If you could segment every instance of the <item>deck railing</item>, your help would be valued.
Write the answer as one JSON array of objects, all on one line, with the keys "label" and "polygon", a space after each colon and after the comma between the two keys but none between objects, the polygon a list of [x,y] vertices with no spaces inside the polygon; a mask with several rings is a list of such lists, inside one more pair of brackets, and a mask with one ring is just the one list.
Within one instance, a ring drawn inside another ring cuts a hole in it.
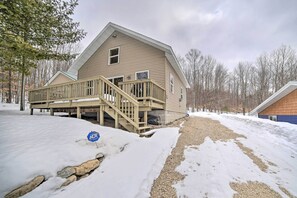
[{"label": "deck railing", "polygon": [[55,101],[68,100],[83,99],[100,97],[99,96],[98,88],[99,84],[99,77],[95,77],[97,78],[93,78],[75,81],[76,82],[71,82],[60,84],[47,86],[40,88],[29,90],[29,102],[32,103],[38,103]]},{"label": "deck railing", "polygon": [[[40,88],[29,90],[29,103],[40,103],[56,101],[71,100],[83,99],[92,98],[99,98],[99,87],[102,79],[107,80],[102,76],[71,82],[60,84],[47,86]],[[164,88],[163,88],[153,81],[149,79],[144,80],[128,81],[119,83],[119,88],[125,92],[134,99],[139,100],[148,99],[156,101],[156,102],[165,103],[166,97],[166,93]],[[105,90],[108,88],[104,88],[103,91],[106,99],[114,97],[113,92],[115,90]]]},{"label": "deck railing", "polygon": [[165,89],[150,79],[145,79],[143,80],[127,81],[119,83],[119,87],[125,92],[134,98],[136,98],[138,100],[145,99],[149,99],[154,100],[158,102],[165,103],[166,98],[166,94]]}]

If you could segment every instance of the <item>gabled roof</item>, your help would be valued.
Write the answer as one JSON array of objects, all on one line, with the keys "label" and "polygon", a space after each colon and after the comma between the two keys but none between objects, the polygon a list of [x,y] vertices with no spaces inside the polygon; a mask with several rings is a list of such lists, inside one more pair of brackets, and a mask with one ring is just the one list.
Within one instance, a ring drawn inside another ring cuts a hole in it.
[{"label": "gabled roof", "polygon": [[59,71],[44,85],[47,86],[53,82],[59,75],[59,74],[63,75],[71,80],[77,80],[77,76],[72,74],[68,72]]},{"label": "gabled roof", "polygon": [[69,69],[68,72],[72,74],[77,75],[78,70],[83,66],[83,65],[97,50],[113,33],[115,31],[122,33],[142,42],[152,46],[165,52],[165,55],[168,60],[173,67],[174,69],[185,86],[188,88],[190,87],[183,73],[175,55],[172,49],[169,45],[165,44],[153,39],[133,31],[115,24],[110,22],[105,27],[96,37],[89,45],[80,55]]},{"label": "gabled roof", "polygon": [[271,105],[287,95],[292,92],[296,89],[297,89],[297,81],[291,81],[288,83],[279,90],[276,92],[271,96],[254,109],[250,112],[250,115],[256,115],[264,110]]}]

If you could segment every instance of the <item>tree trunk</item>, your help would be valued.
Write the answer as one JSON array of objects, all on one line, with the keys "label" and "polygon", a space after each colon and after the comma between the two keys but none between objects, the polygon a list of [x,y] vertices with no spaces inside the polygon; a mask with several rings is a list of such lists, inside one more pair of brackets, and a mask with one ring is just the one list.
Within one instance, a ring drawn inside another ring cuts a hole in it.
[{"label": "tree trunk", "polygon": [[20,96],[19,98],[20,88],[20,82],[19,78],[20,80],[19,75],[20,75],[18,71],[17,78],[17,82],[16,93],[15,104],[19,104]]},{"label": "tree trunk", "polygon": [[11,103],[12,101],[12,72],[9,68],[8,75],[8,96],[7,103]]},{"label": "tree trunk", "polygon": [[20,111],[24,111],[25,109],[25,76],[24,71],[22,71],[21,78],[21,96],[20,107]]}]

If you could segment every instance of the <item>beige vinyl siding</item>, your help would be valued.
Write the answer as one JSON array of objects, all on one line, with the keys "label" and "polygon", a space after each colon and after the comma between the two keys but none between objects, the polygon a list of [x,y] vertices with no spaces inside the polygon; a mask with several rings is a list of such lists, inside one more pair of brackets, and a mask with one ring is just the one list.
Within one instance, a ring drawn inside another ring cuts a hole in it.
[{"label": "beige vinyl siding", "polygon": [[[149,45],[123,34],[115,31],[112,35],[117,35],[116,38],[110,36],[101,46],[78,71],[78,79],[82,79],[92,77],[98,75],[102,75],[108,78],[115,76],[124,76],[124,81],[131,80],[135,80],[135,72],[149,70],[149,77],[155,81],[164,88],[165,84],[165,80],[164,78],[165,72],[165,53],[162,51]],[[108,65],[109,50],[116,47],[120,47],[119,63]]]},{"label": "beige vinyl siding", "polygon": [[49,85],[52,85],[64,83],[68,82],[73,81],[73,80],[60,73]]},{"label": "beige vinyl siding", "polygon": [[[166,75],[165,73],[166,85],[166,94],[167,98],[166,103],[166,110],[175,112],[186,113],[186,89],[182,82],[175,71],[170,64],[166,58],[165,60],[165,67]],[[171,93],[170,90],[170,82],[169,84],[170,73],[173,75],[174,79],[174,93]],[[181,87],[183,90],[183,98],[180,103],[180,101],[179,101],[181,94]]]}]

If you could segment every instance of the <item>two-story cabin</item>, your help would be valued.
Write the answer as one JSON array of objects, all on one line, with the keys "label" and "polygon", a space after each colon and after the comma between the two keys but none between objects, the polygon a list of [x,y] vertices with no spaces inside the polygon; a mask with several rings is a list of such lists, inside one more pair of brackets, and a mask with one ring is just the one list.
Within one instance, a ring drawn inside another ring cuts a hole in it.
[{"label": "two-story cabin", "polygon": [[84,112],[97,112],[97,118],[101,125],[104,125],[104,113],[109,114],[115,121],[115,128],[119,127],[120,125],[129,131],[139,132],[149,128],[147,124],[147,120],[149,115],[159,116],[161,123],[168,123],[173,121],[186,115],[186,89],[189,85],[184,75],[173,51],[170,46],[133,31],[112,23],[109,23],[81,54],[67,72],[70,76],[75,76],[78,80],[57,84],[50,85],[29,91],[29,100],[32,114],[34,109],[50,109],[52,115],[56,112],[75,112],[79,119]]}]

